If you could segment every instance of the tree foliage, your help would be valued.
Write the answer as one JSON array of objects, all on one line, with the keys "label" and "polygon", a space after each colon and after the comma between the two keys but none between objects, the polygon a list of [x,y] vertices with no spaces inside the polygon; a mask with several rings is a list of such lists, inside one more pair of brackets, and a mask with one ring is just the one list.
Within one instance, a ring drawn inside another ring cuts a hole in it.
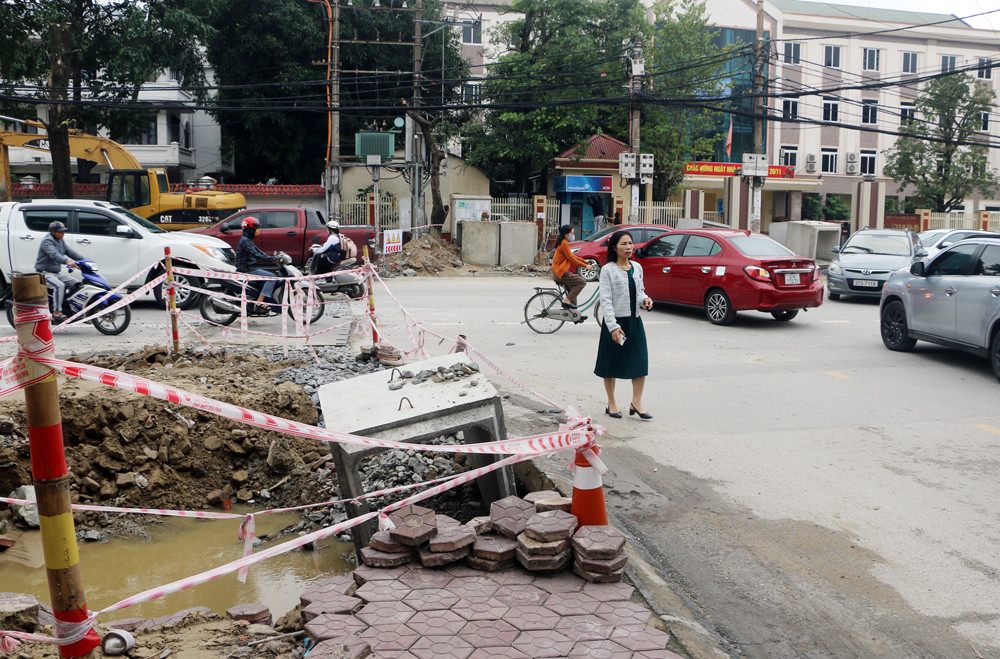
[{"label": "tree foliage", "polygon": [[903,133],[888,153],[884,172],[901,186],[914,186],[918,195],[933,211],[948,212],[962,205],[967,196],[977,191],[984,196],[991,196],[1000,184],[997,171],[988,167],[988,149],[980,133],[983,113],[991,111],[995,93],[965,73],[939,77],[929,82],[915,102],[916,118],[901,127]]},{"label": "tree foliage", "polygon": [[[726,88],[722,74],[729,49],[712,44],[716,31],[709,25],[704,0],[660,0],[654,4],[654,31],[647,59],[650,91],[662,98],[693,98],[723,93]],[[654,153],[656,172],[654,182],[656,198],[667,199],[679,189],[684,177],[684,166],[689,162],[710,157],[719,136],[717,112],[679,101],[657,105],[644,104],[641,131],[642,151]]]},{"label": "tree foliage", "polygon": [[496,27],[492,38],[509,49],[487,72],[481,90],[483,101],[490,104],[479,121],[465,130],[465,157],[495,180],[511,180],[516,191],[530,192],[529,178],[545,166],[553,156],[600,130],[627,140],[627,108],[607,102],[610,97],[621,99],[627,74],[623,70],[623,57],[629,48],[624,44],[648,29],[639,0],[513,0],[509,9],[524,16]]}]

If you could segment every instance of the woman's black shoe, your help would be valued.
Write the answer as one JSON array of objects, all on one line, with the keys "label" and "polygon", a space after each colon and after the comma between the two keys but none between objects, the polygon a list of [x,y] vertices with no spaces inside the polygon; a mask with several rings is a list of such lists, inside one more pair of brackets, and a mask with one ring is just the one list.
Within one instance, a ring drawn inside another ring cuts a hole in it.
[{"label": "woman's black shoe", "polygon": [[609,407],[606,407],[605,413],[609,416],[613,418],[619,419],[622,418],[622,412],[620,411],[613,413],[611,413]]},{"label": "woman's black shoe", "polygon": [[577,309],[577,305],[575,304],[570,303],[566,302],[562,302],[562,308],[570,310]]},{"label": "woman's black shoe", "polygon": [[643,420],[650,420],[653,418],[651,414],[646,413],[642,413],[635,409],[634,405],[630,404],[630,412],[629,410],[630,415],[637,415]]}]

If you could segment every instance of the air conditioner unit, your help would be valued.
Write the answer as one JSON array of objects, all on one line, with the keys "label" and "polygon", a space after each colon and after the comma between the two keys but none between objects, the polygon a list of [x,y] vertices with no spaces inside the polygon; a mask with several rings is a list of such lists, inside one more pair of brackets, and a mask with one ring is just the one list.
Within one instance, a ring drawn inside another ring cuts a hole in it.
[{"label": "air conditioner unit", "polygon": [[816,163],[817,159],[817,158],[816,154],[812,153],[806,155],[806,163]]},{"label": "air conditioner unit", "polygon": [[[859,173],[859,168],[858,164],[850,161],[847,165],[846,170],[847,174],[851,175],[855,175]],[[852,155],[854,154],[849,154]]]},{"label": "air conditioner unit", "polygon": [[810,172],[815,172],[817,168],[816,163],[815,161],[807,161],[806,166],[806,171],[812,173]]},{"label": "air conditioner unit", "polygon": [[847,153],[847,162],[849,163],[853,163],[858,161],[858,154],[855,152],[851,152]]}]

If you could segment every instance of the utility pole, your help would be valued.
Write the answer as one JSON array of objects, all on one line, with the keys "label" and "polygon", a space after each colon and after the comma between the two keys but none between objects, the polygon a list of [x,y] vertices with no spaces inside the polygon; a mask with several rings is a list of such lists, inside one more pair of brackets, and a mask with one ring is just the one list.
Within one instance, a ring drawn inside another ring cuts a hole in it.
[{"label": "utility pole", "polygon": [[[630,98],[630,151],[634,156],[637,169],[640,157],[640,130],[641,104],[635,96],[641,91],[641,80],[644,73],[644,63],[641,36],[636,35],[633,39],[632,51],[631,55]],[[630,223],[637,223],[639,207],[639,177],[632,179],[631,187],[629,219]],[[638,176],[638,169],[635,174]]]},{"label": "utility pole", "polygon": [[[330,146],[330,153],[332,162],[328,162],[328,200],[327,219],[341,218],[341,196],[342,180],[339,105],[340,107],[340,44],[340,7],[339,0],[333,0],[332,13],[331,40],[328,53],[331,101],[330,109],[331,115],[329,122],[331,127]],[[336,104],[336,110],[332,103]]]},{"label": "utility pole", "polygon": [[[411,183],[412,187],[411,200],[411,226],[422,226],[423,206],[421,202],[422,189],[421,180],[420,163],[422,150],[421,145],[421,137],[415,121],[407,114],[405,119],[407,128],[406,134],[407,140],[407,148],[412,158]],[[415,112],[419,112],[420,100],[420,81],[422,64],[422,0],[416,0],[414,20],[413,69],[412,92],[412,101]]]},{"label": "utility pole", "polygon": [[[754,48],[753,93],[754,94],[753,113],[753,144],[754,154],[765,155],[764,138],[764,108],[765,80],[764,71],[767,58],[767,49],[764,42],[764,0],[757,0],[756,40]],[[751,176],[751,182],[753,194],[752,215],[750,226],[751,231],[759,232],[761,228],[761,194],[766,178],[761,176]]]}]

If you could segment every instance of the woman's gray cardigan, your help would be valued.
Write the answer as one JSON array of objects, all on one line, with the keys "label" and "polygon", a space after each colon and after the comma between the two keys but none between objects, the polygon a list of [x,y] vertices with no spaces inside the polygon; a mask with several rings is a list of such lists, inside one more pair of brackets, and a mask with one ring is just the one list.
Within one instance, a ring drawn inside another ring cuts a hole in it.
[{"label": "woman's gray cardigan", "polygon": [[[628,281],[628,273],[620,268],[616,263],[611,262],[603,266],[600,273],[600,302],[603,321],[609,332],[619,328],[616,317],[631,315],[630,301]],[[634,261],[630,261],[633,271],[633,277],[636,287],[636,304],[638,309],[646,298],[643,282],[643,271],[641,266]]]}]

